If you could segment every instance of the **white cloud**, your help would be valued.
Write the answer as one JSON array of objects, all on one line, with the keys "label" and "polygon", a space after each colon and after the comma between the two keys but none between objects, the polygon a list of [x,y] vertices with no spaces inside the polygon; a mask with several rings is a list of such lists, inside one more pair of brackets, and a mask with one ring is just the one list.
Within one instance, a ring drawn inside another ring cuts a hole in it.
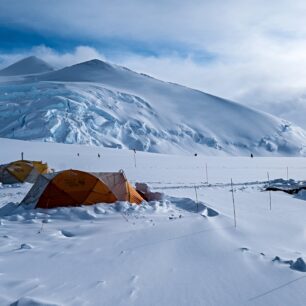
[{"label": "white cloud", "polygon": [[[129,1],[75,0],[57,1],[56,5],[51,1],[30,0],[24,5],[15,0],[2,0],[0,4],[0,20],[42,33],[69,39],[87,39],[97,43],[106,40],[119,40],[147,45],[156,50],[157,46],[161,49],[160,54],[154,57],[134,53],[108,54],[107,60],[121,64],[137,71],[146,73],[165,80],[179,83],[265,110],[292,120],[306,127],[302,119],[301,113],[306,116],[305,100],[302,95],[306,90],[306,2],[302,0],[270,0],[243,0],[229,1],[225,0],[207,1],[196,0],[190,1],[149,1],[133,0]],[[82,46],[72,52],[62,53],[43,47],[34,48],[31,52],[58,67],[94,58],[106,58],[94,48]],[[198,53],[212,52],[216,57],[213,61],[199,62],[192,55],[195,49]],[[2,66],[10,61],[17,59],[19,55],[0,55]],[[180,56],[174,46],[183,47],[185,56]],[[165,55],[163,48],[173,50]]]},{"label": "white cloud", "polygon": [[171,41],[222,50],[224,46],[228,47],[249,37],[261,33],[295,34],[305,35],[305,15],[306,3],[302,0],[297,0],[293,2],[289,0],[272,0],[268,1],[262,0],[237,0],[233,1],[223,0],[208,1],[198,0],[185,1],[181,0],[151,1],[135,0],[125,1],[115,0],[111,1],[101,0],[78,0],[50,1],[30,0],[23,2],[16,0],[1,0],[0,5],[0,19],[4,23],[22,26],[26,29],[32,29],[37,33],[54,34],[64,37],[84,38],[98,40],[106,37],[131,39],[146,42],[166,42]]},{"label": "white cloud", "polygon": [[57,68],[61,68],[65,66],[71,65],[90,60],[95,58],[96,59],[105,60],[105,57],[95,49],[91,47],[85,46],[79,46],[75,48],[72,52],[61,53],[54,50],[45,46],[39,46],[32,49],[31,53],[36,55],[37,57],[41,58],[53,66]]},{"label": "white cloud", "polygon": [[3,68],[25,57],[29,56],[34,55],[42,59],[48,63],[56,69],[75,64],[92,59],[96,59],[105,60],[104,55],[95,49],[91,47],[85,46],[79,46],[75,48],[72,52],[59,52],[55,50],[45,46],[41,45],[42,46],[36,46],[24,52],[20,53],[0,53],[0,67]]}]

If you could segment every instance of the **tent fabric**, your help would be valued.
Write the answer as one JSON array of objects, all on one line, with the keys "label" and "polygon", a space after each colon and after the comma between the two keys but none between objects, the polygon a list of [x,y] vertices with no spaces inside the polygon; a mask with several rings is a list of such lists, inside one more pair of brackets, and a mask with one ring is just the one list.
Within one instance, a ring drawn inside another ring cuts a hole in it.
[{"label": "tent fabric", "polygon": [[40,175],[37,179],[35,183],[22,201],[21,204],[22,204],[29,207],[34,205],[35,208],[35,206],[49,183],[56,174],[57,173],[50,173],[48,174]]},{"label": "tent fabric", "polygon": [[47,164],[40,161],[36,161],[18,160],[20,161],[15,161],[8,164],[0,165],[0,182],[7,184],[20,183],[27,182],[34,183],[40,174],[44,174],[50,172]]},{"label": "tent fabric", "polygon": [[136,203],[140,203],[144,200],[143,198],[129,182],[127,182],[128,194],[129,198],[128,199],[129,202]]},{"label": "tent fabric", "polygon": [[128,201],[132,203],[140,204],[143,200],[143,199],[140,195],[134,188],[127,180],[123,172],[121,170],[120,172],[112,173],[96,173],[95,175],[99,177],[100,179],[106,183],[113,192],[119,201]]},{"label": "tent fabric", "polygon": [[33,167],[33,165],[27,162],[21,162],[18,161],[10,163],[6,168],[7,173],[8,172],[18,180],[18,181],[23,182],[24,182],[29,173],[32,171]]},{"label": "tent fabric", "polygon": [[111,191],[105,184],[92,174],[75,170],[67,170],[69,171],[64,171],[55,176],[48,184],[38,201],[36,207],[43,208],[51,208],[59,206],[67,206],[90,205],[100,202],[111,203],[115,202],[117,199]]},{"label": "tent fabric", "polygon": [[0,182],[4,184],[11,184],[20,183],[20,181],[14,176],[10,173],[11,172],[6,171],[5,167],[1,167],[0,170]]},{"label": "tent fabric", "polygon": [[127,180],[123,172],[113,173],[93,173],[76,170],[66,170],[60,172],[44,175],[40,175],[36,182],[21,203],[22,204],[29,207],[42,208],[51,208],[67,206],[71,206],[90,205],[103,202],[104,203],[113,203],[117,201],[128,201],[133,203],[139,204],[144,200]]}]

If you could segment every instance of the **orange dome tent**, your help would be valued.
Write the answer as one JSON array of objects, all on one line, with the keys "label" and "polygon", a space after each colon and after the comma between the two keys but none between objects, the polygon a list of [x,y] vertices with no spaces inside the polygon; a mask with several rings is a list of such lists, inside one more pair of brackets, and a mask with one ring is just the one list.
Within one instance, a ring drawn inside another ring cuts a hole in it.
[{"label": "orange dome tent", "polygon": [[27,182],[34,183],[39,175],[48,173],[50,170],[47,163],[43,163],[40,161],[19,160],[6,164],[0,166],[0,182],[4,184],[8,184],[19,183]]},{"label": "orange dome tent", "polygon": [[68,206],[90,205],[98,203],[113,203],[117,201],[128,201],[132,203],[140,204],[143,200],[143,199],[127,180],[123,172],[113,173],[93,173],[76,170],[66,170],[60,172],[43,175],[40,175],[36,182],[21,203],[22,205],[38,208],[50,208]]}]

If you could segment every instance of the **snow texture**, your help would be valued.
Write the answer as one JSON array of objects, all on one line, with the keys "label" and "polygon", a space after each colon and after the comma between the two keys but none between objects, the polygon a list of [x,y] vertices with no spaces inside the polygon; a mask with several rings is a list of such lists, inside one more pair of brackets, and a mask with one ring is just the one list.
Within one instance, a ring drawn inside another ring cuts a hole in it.
[{"label": "snow texture", "polygon": [[41,140],[51,142],[84,144],[116,148],[125,148],[143,151],[169,153],[204,153],[210,155],[248,155],[252,152],[255,156],[280,155],[293,156],[306,155],[306,131],[286,121],[265,113],[240,105],[236,103],[176,84],[164,82],[119,66],[113,65],[97,60],[92,60],[55,71],[16,80],[0,79],[0,137],[28,140]]},{"label": "snow texture", "polygon": [[[74,168],[90,171],[114,171],[123,169],[132,183],[141,182],[143,190],[150,188],[152,193],[159,192],[161,199],[137,206],[124,202],[70,208],[42,209],[27,209],[18,205],[31,187],[30,183],[0,186],[0,305],[24,305],[28,306],[57,305],[75,306],[104,305],[140,306],[147,305],[175,306],[180,305],[227,305],[231,306],[250,305],[304,306],[306,298],[305,286],[306,276],[305,270],[306,250],[305,237],[306,229],[305,222],[306,200],[281,192],[272,193],[272,206],[270,211],[268,192],[262,192],[267,182],[267,171],[272,182],[286,185],[305,180],[305,166],[303,158],[265,157],[221,157],[165,155],[142,152],[136,154],[137,164],[135,168],[133,151],[87,146],[0,139],[0,161],[6,162],[19,157],[22,151],[27,159],[45,159],[53,169],[60,170]],[[234,228],[231,183],[232,177],[238,227]],[[288,167],[289,180],[285,179]],[[205,164],[208,170],[206,177]]]}]

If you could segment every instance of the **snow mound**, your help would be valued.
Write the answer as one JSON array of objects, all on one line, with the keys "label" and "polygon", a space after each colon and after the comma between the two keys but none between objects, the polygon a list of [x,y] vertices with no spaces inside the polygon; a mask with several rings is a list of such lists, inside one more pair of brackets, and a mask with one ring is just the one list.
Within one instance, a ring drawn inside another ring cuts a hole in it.
[{"label": "snow mound", "polygon": [[49,64],[35,56],[30,56],[19,61],[1,70],[0,73],[1,76],[6,76],[25,75],[36,74],[48,72],[52,71],[53,69]]},{"label": "snow mound", "polygon": [[[301,158],[272,158],[185,156],[143,153],[137,152],[137,168],[133,162],[133,152],[125,150],[104,149],[95,147],[0,139],[0,158],[5,162],[19,157],[22,150],[27,158],[42,158],[48,161],[51,167],[59,170],[77,167],[85,171],[114,171],[123,168],[133,184],[138,181],[144,182],[152,187],[152,191],[167,192],[162,201],[154,201],[137,207],[123,202],[109,206],[105,204],[52,210],[26,210],[14,203],[20,203],[30,188],[30,184],[0,188],[0,206],[10,204],[0,211],[0,305],[24,302],[26,296],[32,303],[68,305],[131,305],[135,306],[152,305],[168,306],[185,305],[286,305],[305,306],[305,272],[301,272],[305,262],[305,218],[306,206],[300,201],[283,193],[274,194],[273,210],[269,210],[269,196],[261,190],[268,170],[271,178],[286,177],[286,166],[290,169],[290,176],[297,181],[305,179],[305,170],[301,165]],[[234,181],[237,227],[234,226],[230,179]],[[270,262],[276,254],[281,258],[292,260],[291,264]],[[208,166],[209,184],[203,182],[205,178],[205,162]],[[213,218],[208,216],[218,212],[218,216]],[[191,201],[197,197],[199,202]],[[214,209],[210,212],[210,203]],[[99,151],[101,158],[96,157]]]},{"label": "snow mound", "polygon": [[300,190],[295,197],[298,199],[303,200],[305,200],[306,202],[306,190]]},{"label": "snow mound", "polygon": [[[0,220],[15,221],[26,223],[35,223],[39,222],[48,223],[53,221],[51,220],[67,220],[71,221],[86,220],[97,220],[105,217],[105,216],[117,213],[131,215],[143,214],[176,212],[181,213],[198,213],[210,217],[218,216],[218,212],[208,207],[203,202],[196,202],[188,198],[165,197],[162,201],[143,202],[141,205],[131,204],[128,202],[117,202],[113,204],[98,204],[89,206],[69,207],[63,207],[48,209],[30,209],[12,202],[7,204],[0,208]],[[61,233],[65,236],[69,236],[69,234]]]},{"label": "snow mound", "polygon": [[304,196],[304,192],[306,188],[306,181],[296,181],[292,179],[287,180],[283,179],[275,179],[264,185],[264,189],[266,190],[277,191],[283,191],[290,194],[295,194],[296,197],[302,199]]},{"label": "snow mound", "polygon": [[60,306],[60,305],[52,303],[46,302],[32,298],[28,297],[23,297],[10,304],[10,306]]},{"label": "snow mound", "polygon": [[298,257],[294,263],[293,261],[293,263],[290,267],[291,269],[296,270],[302,272],[306,272],[306,265],[304,260],[300,257],[299,258]]},{"label": "snow mound", "polygon": [[289,265],[289,267],[293,270],[295,270],[301,272],[306,272],[306,264],[304,260],[300,257],[295,260],[285,260],[281,258],[278,256],[277,256],[271,261],[273,262],[282,263],[280,264],[285,264]]}]

